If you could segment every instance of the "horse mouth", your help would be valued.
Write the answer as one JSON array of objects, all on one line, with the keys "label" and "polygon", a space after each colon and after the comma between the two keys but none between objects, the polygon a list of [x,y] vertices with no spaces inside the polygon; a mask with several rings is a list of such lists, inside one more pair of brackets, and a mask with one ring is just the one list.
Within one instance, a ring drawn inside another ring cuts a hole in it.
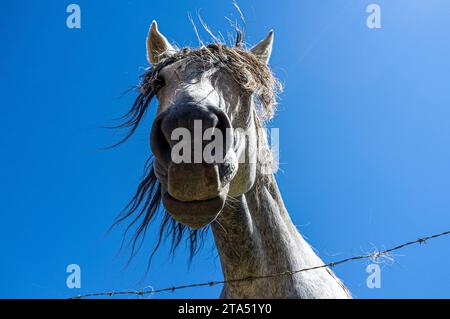
[{"label": "horse mouth", "polygon": [[188,226],[193,229],[197,229],[205,226],[214,221],[223,209],[226,199],[226,193],[221,193],[217,196],[213,198],[205,200],[183,201],[176,199],[167,192],[165,192],[163,196],[163,202],[164,206],[174,219],[183,224]]}]

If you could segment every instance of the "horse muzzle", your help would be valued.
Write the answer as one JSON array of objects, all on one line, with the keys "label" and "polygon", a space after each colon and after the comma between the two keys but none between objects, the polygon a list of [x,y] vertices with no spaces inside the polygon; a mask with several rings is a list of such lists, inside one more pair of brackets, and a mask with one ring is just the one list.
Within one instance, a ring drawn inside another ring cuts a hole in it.
[{"label": "horse muzzle", "polygon": [[[158,169],[164,171],[158,176],[164,176],[163,180],[158,178],[163,186],[163,203],[166,209],[174,219],[194,229],[200,228],[212,222],[219,214],[223,208],[227,197],[230,182],[237,172],[237,159],[231,147],[230,139],[233,140],[231,124],[226,114],[216,107],[195,105],[190,103],[170,107],[157,116],[152,127],[151,140],[151,148],[158,164]],[[204,158],[204,152],[211,140],[205,141],[203,137],[207,129],[215,131],[220,131],[222,139],[217,142],[222,142],[220,152],[223,156],[220,161],[209,161]],[[177,147],[177,142],[186,147],[182,152],[184,157],[183,162],[175,158],[172,151]],[[185,141],[173,140],[174,133],[178,129],[188,136]],[[202,123],[200,128],[195,124]],[[186,159],[186,152],[190,153]],[[197,156],[200,152],[200,161]]]}]

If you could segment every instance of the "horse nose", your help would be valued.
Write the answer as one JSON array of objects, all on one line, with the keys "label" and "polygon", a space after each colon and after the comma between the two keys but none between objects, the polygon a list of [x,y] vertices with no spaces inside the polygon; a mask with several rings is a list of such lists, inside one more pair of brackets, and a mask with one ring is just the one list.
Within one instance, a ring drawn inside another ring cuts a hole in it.
[{"label": "horse nose", "polygon": [[[213,134],[214,138],[222,137],[222,141],[215,141],[215,147],[222,147],[222,154],[225,155],[231,146],[232,138],[231,123],[226,114],[218,108],[213,106],[202,106],[191,104],[172,106],[162,113],[156,118],[152,127],[151,138],[151,147],[155,156],[166,163],[179,162],[171,156],[172,148],[179,143],[184,143],[180,145],[191,149],[191,163],[200,163],[204,161],[203,155],[203,151],[210,142]],[[206,130],[210,133],[205,134]],[[186,158],[187,157],[183,157],[183,162]],[[221,131],[219,135],[217,131]]]},{"label": "horse nose", "polygon": [[219,118],[215,112],[210,112],[204,108],[198,107],[185,106],[171,111],[163,120],[161,124],[161,129],[167,142],[172,146],[179,141],[175,139],[176,134],[175,130],[180,129],[185,130],[190,133],[191,137],[197,139],[203,136],[204,131],[209,128],[213,129],[219,126]]}]

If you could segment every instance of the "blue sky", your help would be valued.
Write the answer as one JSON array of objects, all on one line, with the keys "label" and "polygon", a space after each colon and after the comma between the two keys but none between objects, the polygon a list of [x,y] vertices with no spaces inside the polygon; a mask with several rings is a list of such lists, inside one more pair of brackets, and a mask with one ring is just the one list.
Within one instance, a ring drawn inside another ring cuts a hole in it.
[{"label": "blue sky", "polygon": [[[225,16],[234,19],[238,17],[230,1],[86,1],[29,1],[19,0],[0,4],[0,27],[3,45],[0,54],[1,119],[0,132],[1,160],[0,297],[63,298],[89,292],[142,288],[150,285],[155,288],[221,279],[220,262],[209,235],[202,251],[189,267],[183,246],[172,260],[167,253],[167,245],[161,248],[146,278],[142,279],[157,227],[151,228],[143,249],[130,266],[125,267],[129,250],[119,251],[122,236],[121,228],[107,234],[108,227],[133,194],[149,151],[148,136],[152,112],[132,140],[117,149],[101,151],[120,137],[101,128],[126,111],[136,96],[132,93],[122,96],[126,90],[137,83],[139,75],[147,65],[145,57],[145,36],[151,21],[156,19],[162,32],[180,46],[198,46],[197,40],[186,15],[200,13],[213,29],[225,33],[231,30]],[[450,229],[450,90],[450,29],[448,23],[450,3],[444,0],[414,1],[399,0],[343,1],[241,1],[240,5],[247,18],[248,43],[256,43],[273,27],[276,37],[271,66],[285,85],[277,117],[270,125],[280,128],[281,170],[277,176],[287,207],[296,225],[325,261],[332,261]],[[369,290],[366,285],[366,262],[347,263],[334,269],[357,298],[450,297],[450,239],[441,238],[422,246],[412,247],[399,252],[394,264],[382,266],[382,288]],[[222,287],[216,286],[161,294],[154,298],[217,297]],[[366,6],[371,3],[380,4],[382,12],[382,29],[371,30],[366,27]],[[66,28],[66,6],[71,3],[80,4],[82,12],[82,30]],[[82,289],[66,288],[66,265],[78,263],[82,271]]]}]

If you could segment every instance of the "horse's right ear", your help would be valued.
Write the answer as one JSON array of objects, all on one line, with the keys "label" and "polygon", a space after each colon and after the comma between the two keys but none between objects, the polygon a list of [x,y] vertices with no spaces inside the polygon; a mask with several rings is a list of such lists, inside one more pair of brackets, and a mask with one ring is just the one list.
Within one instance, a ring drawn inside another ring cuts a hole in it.
[{"label": "horse's right ear", "polygon": [[161,59],[170,55],[174,54],[176,50],[172,46],[164,36],[158,31],[158,27],[156,22],[154,19],[149,30],[147,38],[147,58],[149,63],[154,65],[158,63]]}]

